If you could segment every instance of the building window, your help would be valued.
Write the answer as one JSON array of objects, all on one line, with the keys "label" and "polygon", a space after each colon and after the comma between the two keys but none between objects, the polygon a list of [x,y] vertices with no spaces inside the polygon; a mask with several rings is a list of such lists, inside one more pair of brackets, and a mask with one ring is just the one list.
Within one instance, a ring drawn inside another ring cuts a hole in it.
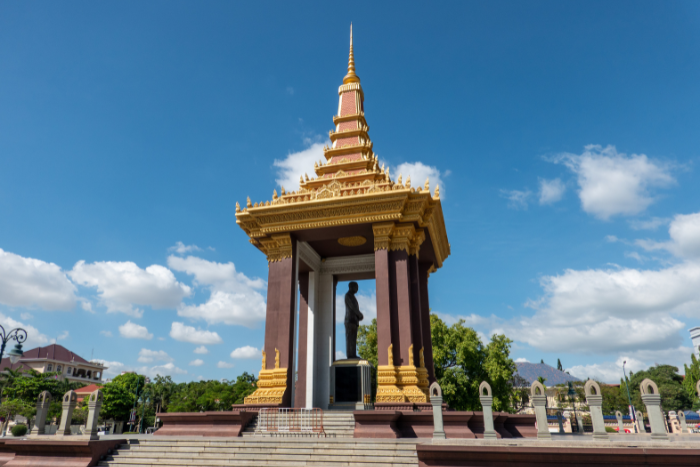
[{"label": "building window", "polygon": [[67,375],[71,375],[72,373],[72,367],[67,367]]},{"label": "building window", "polygon": [[47,367],[47,372],[52,372],[53,370],[53,364],[49,363]]},{"label": "building window", "polygon": [[61,365],[57,365],[56,370],[57,372],[62,373],[62,367]]}]

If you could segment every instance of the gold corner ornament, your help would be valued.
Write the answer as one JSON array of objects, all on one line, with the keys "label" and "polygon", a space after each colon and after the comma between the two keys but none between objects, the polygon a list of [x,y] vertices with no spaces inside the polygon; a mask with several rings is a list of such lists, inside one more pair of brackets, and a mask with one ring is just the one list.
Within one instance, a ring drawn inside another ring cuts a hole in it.
[{"label": "gold corner ornament", "polygon": [[396,403],[405,402],[424,403],[429,401],[428,380],[428,372],[424,365],[423,354],[424,348],[420,349],[420,367],[414,366],[413,343],[409,348],[408,356],[409,364],[404,366],[393,366],[393,344],[389,345],[388,365],[378,365],[377,372],[378,385],[376,399],[377,403]]},{"label": "gold corner ornament", "polygon": [[253,404],[282,404],[284,394],[287,388],[287,368],[279,368],[279,350],[275,348],[275,369],[269,370],[265,369],[266,363],[266,355],[264,349],[263,352],[262,368],[259,375],[256,391],[249,396],[244,398],[244,404],[248,405]]},{"label": "gold corner ornament", "polygon": [[360,246],[366,243],[367,239],[362,236],[353,236],[349,237],[342,237],[337,240],[340,245],[348,247],[355,247]]}]

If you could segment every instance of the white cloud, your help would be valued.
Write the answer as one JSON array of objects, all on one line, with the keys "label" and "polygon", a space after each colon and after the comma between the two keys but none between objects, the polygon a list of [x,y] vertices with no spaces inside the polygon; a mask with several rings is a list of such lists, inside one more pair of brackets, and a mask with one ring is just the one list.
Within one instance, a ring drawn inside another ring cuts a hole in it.
[{"label": "white cloud", "polygon": [[558,178],[552,180],[540,179],[539,182],[540,186],[539,197],[539,202],[541,205],[552,204],[561,200],[566,189],[565,184]]},{"label": "white cloud", "polygon": [[529,364],[529,360],[525,359],[527,358],[516,358],[514,361],[517,363],[528,362]]},{"label": "white cloud", "polygon": [[510,190],[500,189],[501,198],[502,197],[508,200],[508,207],[515,209],[527,209],[527,205],[532,192],[528,190],[520,191],[522,190]]},{"label": "white cloud", "polygon": [[70,277],[77,283],[84,286],[97,288],[102,302],[107,308],[107,312],[122,312],[132,316],[140,317],[143,313],[142,309],[135,308],[134,305],[148,306],[159,309],[166,308],[176,308],[181,302],[183,298],[190,295],[191,289],[186,285],[178,282],[170,270],[160,265],[152,265],[143,270],[132,262],[96,262],[88,265],[83,261],[79,261],[70,273]]},{"label": "white cloud", "polygon": [[652,218],[640,220],[641,219],[634,219],[628,220],[629,226],[634,230],[655,230],[661,226],[666,225],[670,222],[669,218],[652,217]]},{"label": "white cloud", "polygon": [[[27,340],[23,345],[24,350],[38,346],[42,346],[47,344],[51,341],[46,335],[42,333],[35,327],[21,322],[1,313],[0,314],[0,321],[7,331],[16,328],[23,328],[27,333]],[[9,350],[15,346],[14,345],[6,350]]]},{"label": "white cloud", "polygon": [[495,320],[492,318],[487,318],[473,313],[469,315],[453,315],[440,312],[435,312],[441,320],[450,326],[456,323],[460,320],[464,321],[466,326],[474,328],[474,327],[487,325],[493,322]]},{"label": "white cloud", "polygon": [[69,331],[65,330],[67,331],[65,331],[57,337],[57,340],[64,340],[68,339],[69,335]]},{"label": "white cloud", "polygon": [[111,337],[113,336],[111,331],[108,331],[104,330],[99,332],[101,333],[100,334],[106,337]]},{"label": "white cloud", "polygon": [[161,365],[149,367],[150,366],[133,367],[117,361],[109,361],[101,359],[93,359],[92,362],[102,363],[104,365],[108,368],[104,371],[104,375],[110,377],[118,376],[123,372],[135,372],[153,378],[159,375],[162,376],[174,376],[187,374],[187,371],[176,366],[171,362]]},{"label": "white cloud", "polygon": [[92,307],[92,303],[85,299],[82,299],[80,303],[82,309],[87,312],[94,314],[95,314],[95,312]]},{"label": "white cloud", "polygon": [[643,349],[633,352],[622,354],[614,361],[606,361],[599,363],[583,365],[577,365],[567,369],[569,373],[581,379],[590,378],[612,384],[619,384],[621,379],[623,379],[623,362],[625,362],[625,369],[628,373],[641,371],[657,364],[669,364],[678,367],[680,372],[683,373],[683,365],[690,362],[690,356],[694,349],[687,347],[680,346],[675,348],[671,348],[659,351],[652,351]]},{"label": "white cloud", "polygon": [[194,327],[185,325],[184,323],[178,322],[173,322],[171,327],[170,336],[171,337],[176,340],[196,344],[206,344],[208,345],[221,343],[222,340],[218,333],[194,328]]},{"label": "white cloud", "polygon": [[183,254],[188,253],[194,251],[201,251],[202,249],[196,245],[185,245],[183,242],[179,241],[173,246],[169,248],[168,247],[168,251],[172,251],[179,254]]},{"label": "white cloud", "polygon": [[26,258],[0,249],[0,303],[8,306],[31,307],[36,307],[46,310],[73,310],[76,304],[75,287],[58,265],[31,258]]},{"label": "white cloud", "polygon": [[30,313],[26,312],[22,312],[20,315],[21,319],[27,321],[25,320],[29,320],[33,319],[33,317]]},{"label": "white cloud", "polygon": [[194,353],[197,354],[208,354],[209,352],[209,351],[206,347],[202,345],[202,346],[195,348]]},{"label": "white cloud", "polygon": [[264,321],[266,313],[265,300],[261,292],[265,287],[265,283],[261,278],[251,279],[244,274],[236,271],[235,265],[231,262],[227,263],[218,263],[191,256],[184,258],[171,255],[168,259],[168,266],[174,270],[187,273],[194,276],[194,283],[199,286],[207,287],[211,293],[207,302],[197,305],[183,305],[178,308],[178,315],[194,319],[203,319],[210,324],[222,323],[232,325],[239,325],[251,328],[255,327]]},{"label": "white cloud", "polygon": [[405,162],[400,164],[395,168],[391,168],[391,172],[396,180],[398,175],[402,175],[404,184],[409,175],[411,178],[411,187],[423,187],[427,178],[429,183],[432,194],[437,186],[439,186],[440,192],[440,198],[444,200],[446,191],[443,178],[449,175],[449,171],[442,172],[435,167],[426,165],[421,162]]},{"label": "white cloud", "polygon": [[142,363],[151,363],[155,361],[159,361],[172,362],[173,358],[169,356],[166,352],[161,350],[157,351],[142,348],[139,354],[138,361]]},{"label": "white cloud", "polygon": [[249,346],[245,346],[236,349],[231,352],[230,357],[237,359],[248,359],[257,358],[261,356],[261,351],[255,347]]},{"label": "white cloud", "polygon": [[217,363],[217,367],[220,368],[233,368],[235,364],[222,361],[220,361]]},{"label": "white cloud", "polygon": [[195,359],[189,363],[190,366],[194,366],[196,367],[204,365],[204,361],[200,359]]},{"label": "white cloud", "polygon": [[133,323],[129,320],[123,325],[119,327],[119,331],[121,336],[126,338],[135,339],[140,339],[149,340],[153,338],[153,334],[148,332],[147,328],[143,326]]},{"label": "white cloud", "polygon": [[154,366],[149,368],[143,367],[137,370],[138,372],[146,375],[152,378],[154,378],[159,375],[162,376],[170,376],[187,374],[187,371],[180,368],[176,366],[172,363],[168,363],[158,366]]},{"label": "white cloud", "polygon": [[587,145],[581,155],[569,154],[561,154],[551,159],[554,162],[563,164],[576,174],[579,188],[579,197],[584,211],[597,217],[606,220],[615,215],[633,215],[644,211],[654,200],[652,188],[668,186],[676,181],[669,173],[670,167],[666,164],[652,160],[644,155],[618,153],[614,146]]},{"label": "white cloud", "polygon": [[335,354],[335,359],[338,360],[343,360],[347,359],[347,357],[345,353],[343,351],[337,350]]},{"label": "white cloud", "polygon": [[91,362],[100,363],[108,368],[104,372],[104,376],[115,376],[119,375],[123,371],[133,371],[126,365],[117,361],[109,361],[101,359],[92,359]]},{"label": "white cloud", "polygon": [[284,160],[275,160],[273,164],[277,169],[277,177],[276,182],[288,191],[298,190],[299,186],[299,179],[303,174],[313,172],[314,162],[325,160],[323,149],[324,143],[317,142],[312,144],[307,148],[299,152],[289,154]]},{"label": "white cloud", "polygon": [[[358,293],[355,295],[361,312],[364,318],[361,324],[365,324],[367,325],[371,324],[372,319],[375,319],[377,315],[376,304],[376,292],[373,291],[369,294]],[[336,324],[344,323],[345,315],[345,293],[336,295]],[[340,285],[337,289],[340,290]]]}]

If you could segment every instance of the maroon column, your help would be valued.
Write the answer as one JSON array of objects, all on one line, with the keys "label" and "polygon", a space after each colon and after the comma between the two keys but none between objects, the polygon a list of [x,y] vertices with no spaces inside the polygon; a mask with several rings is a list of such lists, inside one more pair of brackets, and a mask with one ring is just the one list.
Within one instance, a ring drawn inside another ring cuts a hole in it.
[{"label": "maroon column", "polygon": [[[408,254],[405,250],[390,251],[390,262],[392,285],[392,294],[396,299],[392,300],[391,309],[392,322],[397,323],[397,329],[392,333],[395,354],[399,356],[399,360],[395,360],[394,364],[398,366],[404,366],[409,364],[409,348],[413,343],[413,331],[411,311],[410,269],[409,265]],[[415,359],[414,363],[419,363]]]},{"label": "maroon column", "polygon": [[292,402],[291,397],[293,379],[294,339],[294,314],[296,286],[295,281],[295,272],[296,242],[291,241],[292,256],[269,263],[268,288],[268,301],[267,305],[265,339],[266,363],[266,369],[275,369],[275,348],[280,351],[280,368],[287,368],[287,384],[282,403],[282,407],[291,407]]},{"label": "maroon column", "polygon": [[336,333],[337,323],[336,318],[337,320],[336,312],[337,314],[336,306],[337,286],[338,282],[338,278],[335,276],[333,276],[333,304],[332,327],[333,331],[332,340],[332,344],[331,361],[334,362],[336,361]]},{"label": "maroon column", "polygon": [[422,330],[421,309],[421,293],[420,288],[418,255],[413,254],[408,256],[408,260],[410,269],[410,283],[411,305],[411,321],[412,341],[414,345],[414,363],[417,368],[420,364],[420,350],[424,347]]},{"label": "maroon column", "polygon": [[428,275],[433,263],[419,263],[419,269],[418,274],[420,293],[420,312],[422,339],[424,350],[424,358],[425,364],[429,377],[429,381],[431,384],[436,381],[434,369],[431,334],[429,297],[428,292]]},{"label": "maroon column", "polygon": [[378,357],[378,365],[385,366],[389,364],[387,351],[392,342],[391,321],[391,292],[389,268],[389,253],[388,249],[380,249],[375,251],[375,273],[377,308],[377,335]]},{"label": "maroon column", "polygon": [[308,303],[309,273],[307,272],[299,273],[299,290],[300,294],[299,307],[298,355],[298,366],[296,382],[294,407],[301,408],[305,407],[306,401],[306,386],[307,356],[308,342],[307,338],[308,324]]}]

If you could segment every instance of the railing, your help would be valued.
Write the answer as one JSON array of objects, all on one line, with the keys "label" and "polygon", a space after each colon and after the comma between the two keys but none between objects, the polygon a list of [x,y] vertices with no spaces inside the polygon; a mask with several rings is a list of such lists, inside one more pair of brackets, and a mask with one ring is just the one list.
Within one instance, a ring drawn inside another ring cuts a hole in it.
[{"label": "railing", "polygon": [[309,409],[297,408],[280,408],[276,409],[270,408],[261,408],[258,414],[258,419],[255,433],[260,435],[269,434],[273,436],[302,436],[309,435],[326,436],[323,426],[323,410],[316,408]]}]

